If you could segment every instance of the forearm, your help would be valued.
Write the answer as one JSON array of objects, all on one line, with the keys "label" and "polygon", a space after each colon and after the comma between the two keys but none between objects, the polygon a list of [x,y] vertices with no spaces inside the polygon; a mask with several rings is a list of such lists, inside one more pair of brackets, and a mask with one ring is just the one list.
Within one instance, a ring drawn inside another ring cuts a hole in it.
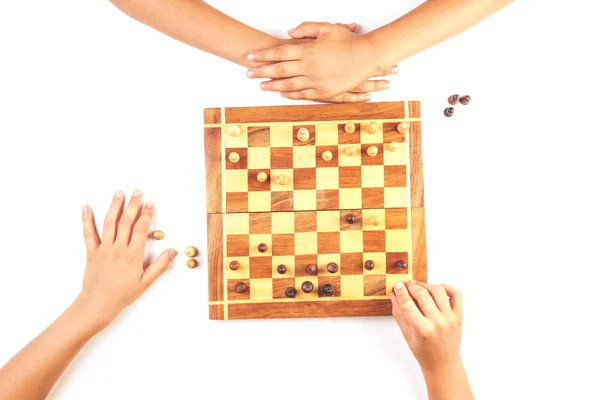
[{"label": "forearm", "polygon": [[110,0],[122,11],[133,18],[173,38],[202,50],[244,66],[248,67],[260,65],[247,60],[248,53],[254,50],[272,47],[280,44],[281,40],[246,25],[224,14],[202,1],[198,0]]},{"label": "forearm", "polygon": [[426,382],[429,400],[473,400],[474,397],[469,384],[465,369],[461,361],[454,366],[450,366],[432,371],[423,370],[423,374]]},{"label": "forearm", "polygon": [[509,4],[513,0],[429,0],[405,15],[389,24],[370,32],[368,36],[372,42],[376,52],[378,67],[392,65],[466,30]]},{"label": "forearm", "polygon": [[10,360],[5,366],[0,369],[0,399],[4,400],[31,399],[44,399],[52,388],[65,369],[85,344],[101,329],[102,325],[93,320],[94,316],[87,312],[84,305],[80,300],[76,300],[58,319]]}]

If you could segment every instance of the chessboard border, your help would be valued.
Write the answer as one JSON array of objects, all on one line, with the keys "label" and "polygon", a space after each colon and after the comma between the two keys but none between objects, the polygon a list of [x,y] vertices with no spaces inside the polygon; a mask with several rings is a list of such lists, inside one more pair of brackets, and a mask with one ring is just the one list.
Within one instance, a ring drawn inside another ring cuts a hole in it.
[{"label": "chessboard border", "polygon": [[[223,255],[226,251],[223,236],[222,154],[224,154],[224,145],[221,139],[221,126],[232,123],[255,123],[329,121],[348,121],[348,115],[360,115],[360,120],[377,119],[407,120],[411,122],[408,141],[410,153],[409,177],[411,205],[410,215],[412,254],[412,279],[427,282],[427,264],[422,157],[422,145],[420,111],[420,102],[416,101],[397,102],[321,105],[249,107],[223,108],[208,108],[204,110],[205,133],[206,181],[207,195],[209,307],[209,319],[214,320],[241,319],[332,317],[355,316],[382,316],[391,315],[391,302],[386,298],[352,300],[277,302],[228,303],[225,298],[226,291],[224,278]],[[221,151],[214,150],[221,147]]]}]

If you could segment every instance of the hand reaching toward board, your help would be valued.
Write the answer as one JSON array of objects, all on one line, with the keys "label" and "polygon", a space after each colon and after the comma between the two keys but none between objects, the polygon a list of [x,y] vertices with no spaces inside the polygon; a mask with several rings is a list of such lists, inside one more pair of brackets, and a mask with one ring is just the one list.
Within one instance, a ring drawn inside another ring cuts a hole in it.
[{"label": "hand reaching toward board", "polygon": [[451,400],[456,399],[464,400],[473,399],[473,395],[470,388],[460,354],[460,348],[462,328],[462,295],[458,289],[448,285],[436,285],[412,281],[405,284],[398,282],[391,293],[392,312],[410,348],[420,365],[426,382],[430,400],[443,399]]}]

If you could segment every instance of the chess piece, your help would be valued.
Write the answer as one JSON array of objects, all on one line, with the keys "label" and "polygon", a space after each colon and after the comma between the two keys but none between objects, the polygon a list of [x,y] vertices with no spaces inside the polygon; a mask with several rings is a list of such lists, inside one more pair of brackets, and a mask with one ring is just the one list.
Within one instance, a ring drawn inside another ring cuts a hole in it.
[{"label": "chess piece", "polygon": [[314,288],[313,283],[309,281],[304,281],[306,282],[303,282],[301,287],[303,292],[308,293],[312,292]]},{"label": "chess piece", "polygon": [[232,271],[234,271],[238,270],[240,266],[239,262],[238,262],[234,260],[230,262],[229,267]]},{"label": "chess piece", "polygon": [[372,157],[376,156],[378,153],[378,148],[375,146],[369,146],[367,149],[367,154]]},{"label": "chess piece", "polygon": [[444,115],[447,117],[451,117],[454,113],[454,108],[452,107],[447,107],[444,111]]},{"label": "chess piece", "polygon": [[333,296],[334,292],[335,292],[334,287],[330,284],[325,284],[322,289],[323,294],[328,297]]},{"label": "chess piece", "polygon": [[410,127],[410,123],[406,122],[402,122],[397,125],[397,131],[400,133],[407,133]]},{"label": "chess piece", "polygon": [[258,251],[262,253],[266,252],[267,250],[267,245],[264,243],[260,243],[258,246]]},{"label": "chess piece", "polygon": [[234,125],[229,128],[229,134],[234,137],[237,137],[241,135],[241,129],[239,126],[235,125]]},{"label": "chess piece", "polygon": [[356,217],[354,215],[350,214],[349,213],[346,217],[346,222],[350,224],[351,224],[355,223],[356,219]]},{"label": "chess piece", "polygon": [[471,97],[469,95],[465,95],[461,97],[460,98],[460,103],[463,105],[467,105],[470,103]]},{"label": "chess piece", "polygon": [[318,266],[315,264],[308,264],[306,267],[306,272],[310,275],[316,275],[318,271]]},{"label": "chess piece", "polygon": [[194,258],[191,258],[187,260],[186,264],[188,268],[192,269],[196,267],[197,267],[198,263]]},{"label": "chess piece", "polygon": [[378,126],[376,122],[371,122],[369,125],[369,132],[370,134],[374,134],[377,133],[378,129]]},{"label": "chess piece", "polygon": [[294,298],[296,295],[296,289],[292,287],[289,287],[285,289],[285,293],[286,297],[290,298]]},{"label": "chess piece", "polygon": [[403,269],[407,266],[405,261],[401,260],[398,260],[394,265],[396,268]]},{"label": "chess piece", "polygon": [[356,153],[356,148],[352,146],[350,146],[345,149],[345,154],[349,156],[354,156]]},{"label": "chess piece", "polygon": [[285,265],[281,264],[277,266],[277,272],[280,274],[285,274],[287,270],[287,267]]},{"label": "chess piece", "polygon": [[234,289],[236,293],[243,293],[247,291],[248,287],[248,286],[246,283],[242,282],[238,282],[234,285]]},{"label": "chess piece", "polygon": [[280,174],[278,178],[278,184],[284,186],[282,185],[286,185],[288,181],[286,176],[284,174]]},{"label": "chess piece", "polygon": [[391,142],[390,142],[388,146],[389,150],[393,152],[397,151],[398,147],[398,143],[393,141]]},{"label": "chess piece", "polygon": [[165,236],[163,231],[159,230],[152,232],[152,237],[156,240],[160,240],[164,239]]},{"label": "chess piece", "polygon": [[348,133],[354,133],[356,128],[354,123],[347,123],[344,128],[345,132]]},{"label": "chess piece", "polygon": [[307,128],[300,128],[297,133],[297,137],[299,141],[304,142],[308,141],[310,137],[310,136],[309,132]]},{"label": "chess piece", "polygon": [[449,95],[448,102],[451,105],[456,105],[459,101],[460,96],[458,94],[454,94],[450,96]]},{"label": "chess piece", "polygon": [[364,267],[365,269],[371,271],[369,270],[373,270],[375,266],[374,262],[371,260],[367,260],[366,262],[365,260]]},{"label": "chess piece", "polygon": [[331,151],[326,151],[322,153],[322,156],[323,160],[328,161],[330,161],[333,157]]},{"label": "chess piece", "polygon": [[338,270],[338,265],[334,262],[329,262],[327,266],[327,271],[330,273],[336,273]]},{"label": "chess piece", "polygon": [[189,258],[196,257],[198,254],[198,249],[193,246],[188,246],[184,251],[184,255]]},{"label": "chess piece", "polygon": [[373,215],[371,218],[371,222],[375,225],[381,225],[381,224],[383,221],[382,217],[377,215]]},{"label": "chess piece", "polygon": [[233,163],[237,163],[240,159],[240,157],[238,153],[236,152],[231,152],[228,157],[229,161]]},{"label": "chess piece", "polygon": [[257,175],[257,180],[262,183],[266,182],[268,178],[268,175],[264,172],[259,172]]}]

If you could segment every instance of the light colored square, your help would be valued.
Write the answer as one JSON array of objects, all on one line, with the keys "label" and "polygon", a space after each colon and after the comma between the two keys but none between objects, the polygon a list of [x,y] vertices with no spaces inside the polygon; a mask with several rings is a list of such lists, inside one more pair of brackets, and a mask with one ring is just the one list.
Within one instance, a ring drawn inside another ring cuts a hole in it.
[{"label": "light colored square", "polygon": [[[367,122],[361,122],[361,132],[360,134],[361,138],[361,143],[383,143],[383,126],[381,122],[375,121],[369,121]],[[375,134],[370,133],[370,126],[371,122],[375,122],[377,125],[377,130]]]},{"label": "light colored square", "polygon": [[239,136],[232,136],[230,131],[235,124],[230,124],[222,127],[222,135],[225,139],[225,144],[226,148],[244,148],[248,147],[248,139],[247,126],[241,125],[237,125],[240,129],[241,132]]},{"label": "light colored square", "polygon": [[405,282],[412,280],[412,272],[407,273],[409,274],[391,274],[386,276],[386,295],[390,295],[393,288],[396,283],[400,281]]},{"label": "light colored square", "polygon": [[397,143],[397,147],[396,151],[390,151],[388,142],[384,146],[384,165],[406,165],[407,161],[407,148],[406,143]]},{"label": "light colored square", "polygon": [[265,278],[263,279],[250,279],[250,299],[255,300],[272,300],[272,278]]},{"label": "light colored square", "polygon": [[[304,277],[297,277],[295,278],[296,298],[301,300],[314,299],[318,298],[318,278],[315,276],[306,276]],[[303,282],[307,281],[311,282],[313,285],[313,291],[310,293],[304,293],[301,288]]]},{"label": "light colored square", "polygon": [[363,275],[341,275],[340,279],[342,299],[355,299],[364,298],[364,280]]},{"label": "light colored square", "polygon": [[[360,144],[347,144],[345,145],[338,145],[338,166],[361,166],[361,148]],[[346,149],[352,147],[355,149],[356,153],[355,155],[349,156],[345,153]]]},{"label": "light colored square", "polygon": [[294,202],[294,211],[306,211],[315,210],[317,201],[316,198],[316,190],[295,190],[293,194]]},{"label": "light colored square", "polygon": [[361,188],[340,188],[339,191],[339,209],[358,209],[362,208],[362,192]]},{"label": "light colored square", "polygon": [[386,230],[386,252],[409,252],[409,239],[408,230]]},{"label": "light colored square", "polygon": [[[295,276],[295,270],[294,265],[295,259],[293,255],[291,256],[273,256],[272,259],[273,268],[272,271],[272,276],[280,278],[289,278]],[[277,267],[281,264],[286,265],[287,269],[285,274],[279,274],[277,271]]]},{"label": "light colored square", "polygon": [[258,170],[266,169],[270,169],[270,147],[251,147],[247,149],[248,151],[248,169],[260,169]]},{"label": "light colored square", "polygon": [[293,146],[293,134],[292,129],[293,125],[284,123],[274,123],[270,125],[270,147],[289,147]]},{"label": "light colored square", "polygon": [[[275,169],[271,171],[271,180],[270,178],[271,186],[271,191],[293,191],[293,169]],[[286,178],[285,184],[281,185],[279,182],[279,177],[284,174]]]},{"label": "light colored square", "polygon": [[317,232],[299,232],[295,234],[294,238],[295,250],[295,255],[304,255],[317,254]]},{"label": "light colored square", "polygon": [[258,192],[248,192],[248,210],[251,212],[270,211],[271,207],[271,193],[266,191],[262,191]]},{"label": "light colored square", "polygon": [[313,146],[295,146],[293,149],[293,168],[312,168],[316,167],[316,148]]},{"label": "light colored square", "polygon": [[[227,257],[225,266],[226,272],[226,279],[249,279],[249,257]],[[233,261],[237,261],[239,264],[239,268],[235,271],[230,269],[229,264]]]},{"label": "light colored square", "polygon": [[372,260],[375,265],[375,269],[371,270],[364,269],[363,271],[364,275],[382,275],[386,274],[386,253],[380,252],[376,253],[363,253],[363,265],[368,260]]},{"label": "light colored square", "polygon": [[[340,254],[320,254],[317,256],[319,271],[319,276],[335,276],[340,275],[341,271],[339,267],[340,267],[341,263],[341,258]],[[336,263],[338,266],[338,271],[333,274],[327,271],[327,265],[332,262]]]},{"label": "light colored square", "polygon": [[317,190],[332,189],[337,189],[339,186],[339,169],[336,167],[330,167],[326,168],[318,168],[316,171],[316,186]]},{"label": "light colored square", "polygon": [[229,214],[225,214],[226,222],[226,234],[249,234],[249,214],[245,213],[231,213]]},{"label": "light colored square", "polygon": [[[249,236],[249,257],[264,257],[272,255],[272,234],[253,234]],[[267,244],[267,250],[262,254],[258,249],[258,245],[262,243]]]},{"label": "light colored square", "polygon": [[358,253],[363,251],[363,236],[362,231],[358,230],[353,230],[349,231],[340,231],[340,253]]},{"label": "light colored square", "polygon": [[340,211],[317,211],[317,232],[336,232],[340,230]]},{"label": "light colored square", "polygon": [[[362,222],[363,230],[385,230],[385,210],[381,209],[362,209]],[[380,223],[379,225],[375,225],[379,218]]]},{"label": "light colored square", "polygon": [[384,169],[383,165],[372,165],[367,166],[361,166],[361,183],[363,188],[384,187]]},{"label": "light colored square", "polygon": [[275,234],[285,234],[294,233],[295,229],[294,230],[295,224],[294,214],[290,212],[276,212],[271,214],[271,232]]},{"label": "light colored square", "polygon": [[315,125],[316,139],[315,144],[319,146],[326,145],[338,145],[338,124],[330,122],[320,122]]},{"label": "light colored square", "polygon": [[[248,192],[248,170],[225,170],[225,184],[226,192]],[[219,188],[214,188],[215,190],[219,190]]]},{"label": "light colored square", "polygon": [[407,187],[385,187],[384,190],[384,206],[387,208],[401,208],[408,207],[408,202]]}]

